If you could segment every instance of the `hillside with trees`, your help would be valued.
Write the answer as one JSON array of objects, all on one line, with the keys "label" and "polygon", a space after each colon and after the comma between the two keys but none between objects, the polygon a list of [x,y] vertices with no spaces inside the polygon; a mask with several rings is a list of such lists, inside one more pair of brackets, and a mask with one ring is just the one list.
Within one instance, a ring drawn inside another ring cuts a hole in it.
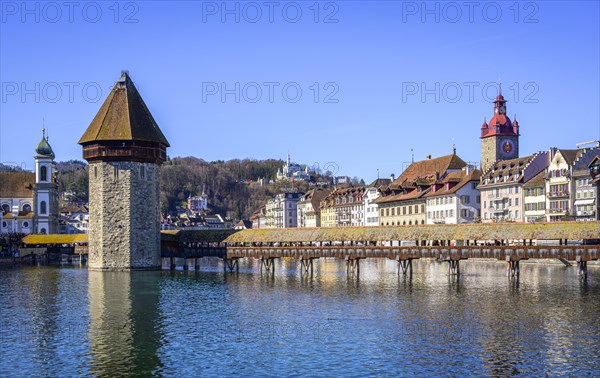
[{"label": "hillside with trees", "polygon": [[[284,161],[272,159],[265,160],[241,159],[208,162],[194,157],[178,157],[169,159],[161,166],[161,177],[160,190],[161,210],[163,214],[176,214],[178,207],[187,207],[187,197],[202,194],[203,189],[208,196],[209,209],[214,213],[218,213],[234,219],[249,218],[253,211],[265,204],[267,200],[276,194],[288,190],[296,190],[304,192],[310,189],[310,183],[303,181],[280,181],[269,184],[269,181],[275,179],[277,170],[283,166]],[[73,160],[57,164],[59,188],[62,207],[72,203],[81,204],[89,202],[88,187],[88,174],[87,163]],[[330,182],[331,178],[325,175],[316,174],[316,181]]]}]

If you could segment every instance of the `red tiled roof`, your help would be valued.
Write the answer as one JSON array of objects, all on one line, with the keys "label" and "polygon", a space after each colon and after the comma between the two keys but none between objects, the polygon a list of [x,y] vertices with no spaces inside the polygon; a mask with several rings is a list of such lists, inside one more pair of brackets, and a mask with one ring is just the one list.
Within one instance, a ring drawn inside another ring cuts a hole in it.
[{"label": "red tiled roof", "polygon": [[414,183],[417,183],[421,185],[429,185],[435,181],[436,177],[442,177],[449,169],[461,169],[466,166],[466,163],[459,157],[455,154],[452,154],[436,158],[419,161],[412,163],[390,186],[393,188],[409,188],[414,187]]},{"label": "red tiled roof", "polygon": [[[453,194],[470,182],[479,182],[481,175],[481,171],[474,169],[468,174],[463,170],[449,173],[445,179],[440,182],[443,186],[439,189],[434,192],[433,190],[426,194],[425,197],[432,197]],[[457,183],[450,188],[451,189],[446,190],[446,183]]]}]

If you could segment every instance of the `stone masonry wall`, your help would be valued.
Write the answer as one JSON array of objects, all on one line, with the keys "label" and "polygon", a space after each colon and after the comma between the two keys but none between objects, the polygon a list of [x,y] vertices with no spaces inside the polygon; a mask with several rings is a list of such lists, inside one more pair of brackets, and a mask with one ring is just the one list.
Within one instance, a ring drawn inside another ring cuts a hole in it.
[{"label": "stone masonry wall", "polygon": [[150,163],[126,162],[91,162],[89,168],[90,217],[89,230],[89,254],[88,265],[91,270],[116,270],[159,269],[161,265],[160,252],[159,185],[160,166]]}]

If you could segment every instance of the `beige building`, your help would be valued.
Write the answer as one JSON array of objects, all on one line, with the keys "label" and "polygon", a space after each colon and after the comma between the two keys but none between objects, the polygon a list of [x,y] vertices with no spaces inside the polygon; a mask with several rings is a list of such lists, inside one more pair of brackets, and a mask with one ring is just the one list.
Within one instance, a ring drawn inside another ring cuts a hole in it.
[{"label": "beige building", "polygon": [[314,188],[301,197],[297,205],[297,216],[298,218],[297,227],[321,227],[321,213],[320,202],[332,191],[328,189]]},{"label": "beige building", "polygon": [[429,192],[433,184],[444,179],[450,172],[457,172],[467,165],[461,158],[454,153],[452,154],[432,159],[429,155],[425,160],[414,162],[395,180],[384,191],[382,196],[374,201],[379,207],[379,224],[386,226],[426,224],[426,200],[424,196]]},{"label": "beige building", "polygon": [[562,149],[552,148],[550,151],[550,162],[546,177],[546,184],[545,188],[547,197],[546,200],[547,216],[546,220],[552,222],[566,220],[572,220],[571,214],[573,202],[571,194],[572,192],[571,169],[575,161],[580,157],[584,150]]},{"label": "beige building", "polygon": [[529,223],[534,222],[542,222],[546,220],[546,206],[545,183],[545,178],[546,172],[544,170],[523,185],[524,203],[524,221]]},{"label": "beige building", "polygon": [[481,193],[482,208],[481,209],[482,217],[482,222],[524,222],[524,204],[523,185],[536,176],[546,168],[548,164],[548,152],[539,152],[535,154],[527,157],[499,161],[493,164],[487,171],[483,173],[479,189]]},{"label": "beige building", "polygon": [[322,227],[336,227],[359,226],[364,226],[364,199],[365,187],[346,187],[336,189],[327,195],[321,202],[321,223]]}]

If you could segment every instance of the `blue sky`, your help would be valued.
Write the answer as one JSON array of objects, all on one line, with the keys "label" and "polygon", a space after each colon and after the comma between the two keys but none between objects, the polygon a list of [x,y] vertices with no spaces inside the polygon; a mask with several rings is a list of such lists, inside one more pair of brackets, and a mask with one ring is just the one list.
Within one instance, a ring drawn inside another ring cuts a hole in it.
[{"label": "blue sky", "polygon": [[410,160],[412,148],[416,159],[451,153],[453,140],[463,160],[480,161],[479,130],[484,118],[492,116],[491,98],[496,95],[496,82],[501,79],[511,119],[516,112],[521,128],[521,156],[554,146],[573,149],[576,143],[600,138],[599,5],[598,1],[482,2],[412,2],[400,1],[278,2],[171,2],[151,1],[129,2],[23,2],[2,1],[0,27],[0,161],[32,166],[34,150],[44,122],[58,160],[81,159],[81,147],[75,144],[91,121],[123,69],[127,69],[172,147],[168,151],[170,156],[196,156],[208,160],[240,158],[284,158],[289,149],[294,161],[322,166],[335,162],[341,174],[370,179],[400,172]]}]

